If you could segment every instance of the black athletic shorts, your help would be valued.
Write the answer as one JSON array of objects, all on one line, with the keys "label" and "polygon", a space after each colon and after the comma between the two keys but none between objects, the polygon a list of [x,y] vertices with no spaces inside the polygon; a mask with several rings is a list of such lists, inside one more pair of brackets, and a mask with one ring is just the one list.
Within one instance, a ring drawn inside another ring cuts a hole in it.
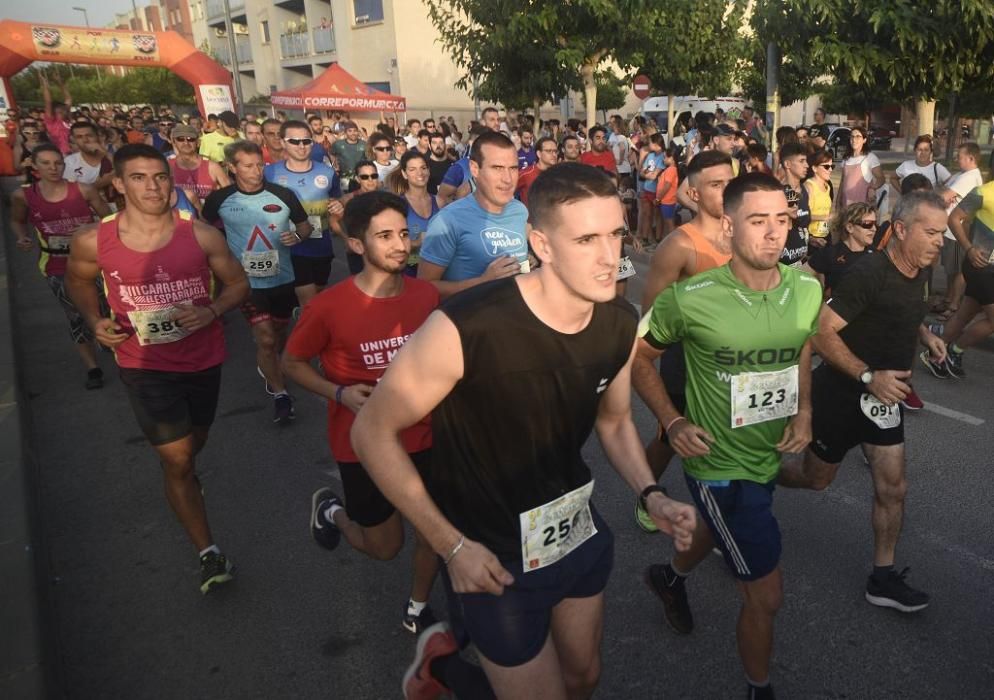
[{"label": "black athletic shorts", "polygon": [[253,288],[248,299],[241,306],[241,311],[250,324],[253,325],[267,321],[273,321],[279,323],[289,323],[292,317],[293,309],[299,304],[294,289],[296,283],[288,283],[283,285],[267,288]]},{"label": "black athletic shorts", "polygon": [[613,567],[614,536],[591,503],[591,512],[597,533],[560,560],[543,568],[524,573],[521,559],[501,562],[516,580],[498,596],[487,593],[454,593],[446,566],[441,568],[453,630],[461,647],[472,641],[480,653],[492,662],[505,667],[519,666],[533,659],[541,651],[549,634],[553,607],[568,598],[587,598],[601,593],[605,588]]},{"label": "black athletic shorts", "polygon": [[860,444],[883,446],[902,444],[904,440],[904,413],[900,404],[887,408],[874,399],[861,383],[839,373],[824,363],[814,370],[812,377],[812,427],[813,437],[810,448],[817,457],[831,464],[839,464],[850,449]]},{"label": "black athletic shorts", "polygon": [[[677,411],[683,414],[686,408],[686,389],[687,375],[684,351],[681,343],[676,343],[667,347],[659,361],[659,371],[667,392]],[[662,425],[659,425],[659,440],[668,445],[668,438]]]},{"label": "black athletic shorts", "polygon": [[142,431],[153,446],[163,445],[183,438],[191,434],[193,428],[209,428],[214,420],[219,395],[221,375],[221,364],[199,372],[169,372],[128,368],[119,368],[119,376],[127,389],[129,400]]},{"label": "black athletic shorts", "polygon": [[994,271],[989,267],[982,269],[975,268],[970,262],[966,255],[961,267],[966,285],[965,296],[974,300],[981,306],[986,306],[994,303]]},{"label": "black athletic shorts", "polygon": [[300,255],[292,255],[291,259],[295,277],[294,286],[298,287],[312,284],[322,287],[328,285],[333,257],[312,257]]},{"label": "black athletic shorts", "polygon": [[[364,467],[359,462],[338,462],[339,470],[343,486],[346,512],[350,519],[363,527],[374,527],[383,523],[392,516],[396,509],[384,496],[369,476]],[[431,451],[429,449],[409,455],[418,471],[423,473],[430,462]]]}]

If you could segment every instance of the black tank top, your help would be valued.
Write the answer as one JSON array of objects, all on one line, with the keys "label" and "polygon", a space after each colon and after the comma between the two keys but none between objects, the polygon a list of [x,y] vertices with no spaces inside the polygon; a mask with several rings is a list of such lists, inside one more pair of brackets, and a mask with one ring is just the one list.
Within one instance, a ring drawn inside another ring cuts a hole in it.
[{"label": "black tank top", "polygon": [[458,329],[464,361],[463,377],[432,414],[433,437],[432,464],[425,475],[426,487],[446,517],[469,538],[482,542],[504,561],[521,561],[519,514],[546,503],[587,483],[592,477],[580,451],[592,431],[603,391],[627,361],[635,338],[637,319],[634,309],[623,300],[597,304],[587,328],[570,335],[557,332],[540,321],[526,305],[514,278],[479,285],[452,298],[440,307]]}]

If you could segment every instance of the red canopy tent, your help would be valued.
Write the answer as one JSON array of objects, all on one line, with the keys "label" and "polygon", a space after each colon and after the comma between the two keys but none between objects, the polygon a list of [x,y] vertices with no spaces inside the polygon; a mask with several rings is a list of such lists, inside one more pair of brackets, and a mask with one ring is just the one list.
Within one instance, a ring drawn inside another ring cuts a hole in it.
[{"label": "red canopy tent", "polygon": [[339,64],[334,63],[318,76],[304,85],[287,90],[272,92],[271,103],[275,107],[353,111],[377,111],[406,112],[406,101],[404,97],[392,95],[372,88],[361,82],[342,68]]}]

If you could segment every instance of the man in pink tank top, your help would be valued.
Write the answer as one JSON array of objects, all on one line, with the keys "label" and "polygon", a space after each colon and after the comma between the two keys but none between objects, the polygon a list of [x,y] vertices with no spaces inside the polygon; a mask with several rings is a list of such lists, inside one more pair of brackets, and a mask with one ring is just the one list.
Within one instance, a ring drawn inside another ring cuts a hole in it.
[{"label": "man in pink tank top", "polygon": [[[156,148],[143,144],[130,144],[116,151],[114,187],[126,198],[126,210],[78,233],[74,239],[65,282],[72,298],[99,342],[113,350],[138,423],[156,452],[163,469],[167,499],[200,555],[201,593],[231,579],[231,565],[213,541],[193,460],[204,445],[216,411],[225,346],[219,316],[243,303],[249,291],[247,278],[218,230],[169,207],[173,184],[167,159]],[[106,288],[111,317],[102,315],[93,282],[102,273]],[[213,299],[213,278],[223,283],[223,291]]]},{"label": "man in pink tank top", "polygon": [[[64,280],[72,235],[80,227],[93,222],[95,212],[100,217],[110,214],[110,210],[95,188],[84,184],[68,182],[63,176],[65,166],[63,154],[54,144],[41,144],[34,149],[32,157],[39,180],[13,193],[12,198],[11,226],[17,237],[17,245],[20,250],[31,251],[37,243],[40,250],[39,267],[69,321],[71,337],[87,371],[86,389],[97,389],[103,387],[103,373],[96,360],[92,334],[80,314],[67,295]],[[36,237],[30,234],[33,227]]]},{"label": "man in pink tank top", "polygon": [[[677,228],[662,241],[653,254],[643,294],[642,311],[649,312],[657,296],[672,284],[728,262],[731,256],[730,240],[722,233],[723,206],[722,199],[725,188],[734,177],[730,156],[719,150],[701,152],[691,160],[687,171],[688,194],[697,206],[697,213],[691,221]],[[686,370],[681,346],[667,349],[660,360],[660,372],[665,382],[668,393],[682,412],[685,406]],[[647,459],[657,482],[675,454],[667,439],[666,432],[661,424],[659,431],[646,446]],[[655,525],[636,501],[636,522],[645,532],[656,532]]]},{"label": "man in pink tank top", "polygon": [[230,185],[230,178],[220,164],[203,157],[199,154],[200,134],[195,127],[178,123],[172,130],[170,135],[174,149],[174,155],[168,158],[175,185],[184,191],[199,213],[205,200],[212,191]]}]

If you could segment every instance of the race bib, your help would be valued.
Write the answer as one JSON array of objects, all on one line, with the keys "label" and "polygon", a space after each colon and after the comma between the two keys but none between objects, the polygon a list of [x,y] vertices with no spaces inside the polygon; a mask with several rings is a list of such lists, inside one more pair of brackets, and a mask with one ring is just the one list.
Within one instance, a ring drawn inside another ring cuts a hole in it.
[{"label": "race bib", "polygon": [[899,408],[896,404],[892,406],[887,406],[870,393],[863,393],[860,398],[860,407],[864,415],[881,429],[888,429],[896,427],[901,424],[901,414]]},{"label": "race bib", "polygon": [[45,245],[49,253],[60,255],[68,255],[72,236],[51,235],[47,236]]},{"label": "race bib", "polygon": [[631,259],[627,256],[620,257],[617,275],[617,280],[620,281],[630,278],[636,275],[636,272]]},{"label": "race bib", "polygon": [[530,261],[526,258],[519,262],[519,268],[521,274],[526,274],[530,272]]},{"label": "race bib", "polygon": [[247,276],[252,277],[269,277],[279,275],[279,260],[278,251],[274,250],[265,250],[267,251],[255,252],[246,251],[242,253],[241,260],[243,268]]},{"label": "race bib", "polygon": [[589,502],[595,482],[591,481],[579,488],[543,505],[520,514],[520,520],[523,568],[525,572],[533,571],[555,563],[598,532],[593,524]]},{"label": "race bib", "polygon": [[747,372],[733,376],[731,384],[731,428],[736,428],[795,415],[798,409],[798,367],[795,365],[779,371],[765,372]]},{"label": "race bib", "polygon": [[178,341],[190,334],[172,318],[176,312],[174,308],[166,308],[146,311],[137,310],[128,312],[128,319],[135,330],[140,346],[169,343]]}]

